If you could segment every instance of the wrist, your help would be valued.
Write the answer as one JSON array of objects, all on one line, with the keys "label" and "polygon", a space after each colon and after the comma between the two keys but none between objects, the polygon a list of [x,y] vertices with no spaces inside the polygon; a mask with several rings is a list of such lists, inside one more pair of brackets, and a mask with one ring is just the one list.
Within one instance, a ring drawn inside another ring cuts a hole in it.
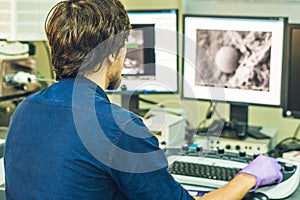
[{"label": "wrist", "polygon": [[245,188],[246,186],[248,190],[253,189],[257,189],[257,181],[258,181],[256,177],[257,176],[255,176],[251,174],[240,172],[242,173],[236,174],[238,175],[234,178],[237,178],[239,182],[240,181],[245,184]]}]

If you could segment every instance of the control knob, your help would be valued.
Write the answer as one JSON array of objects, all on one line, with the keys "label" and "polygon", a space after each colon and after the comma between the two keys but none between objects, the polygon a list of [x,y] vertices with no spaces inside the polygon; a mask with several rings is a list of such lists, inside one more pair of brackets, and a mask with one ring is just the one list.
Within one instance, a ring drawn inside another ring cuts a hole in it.
[{"label": "control knob", "polygon": [[294,166],[292,164],[286,163],[285,162],[283,169],[285,170],[283,171],[290,172],[294,171]]},{"label": "control knob", "polygon": [[246,152],[244,150],[240,150],[242,151],[239,151],[239,156],[241,157],[245,157],[246,156]]},{"label": "control knob", "polygon": [[224,154],[225,152],[224,148],[218,148],[218,153],[220,154]]}]

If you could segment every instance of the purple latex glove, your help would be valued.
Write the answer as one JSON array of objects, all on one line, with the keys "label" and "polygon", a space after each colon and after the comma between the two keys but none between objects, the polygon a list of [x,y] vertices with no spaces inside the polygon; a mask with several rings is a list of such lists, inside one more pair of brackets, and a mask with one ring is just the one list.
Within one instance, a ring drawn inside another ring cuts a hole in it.
[{"label": "purple latex glove", "polygon": [[283,180],[283,176],[280,170],[281,170],[281,166],[275,158],[273,158],[266,156],[260,155],[257,157],[238,173],[244,173],[252,175],[256,177],[257,181],[256,186],[252,189],[256,189],[260,186],[271,184],[276,182],[279,183]]}]

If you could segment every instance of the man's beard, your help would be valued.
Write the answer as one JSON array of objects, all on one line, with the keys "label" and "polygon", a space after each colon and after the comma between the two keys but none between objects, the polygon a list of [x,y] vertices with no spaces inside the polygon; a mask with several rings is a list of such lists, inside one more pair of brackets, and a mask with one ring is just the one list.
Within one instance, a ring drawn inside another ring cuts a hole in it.
[{"label": "man's beard", "polygon": [[113,79],[111,79],[107,87],[108,90],[115,90],[120,86],[122,79],[122,77],[113,77]]}]

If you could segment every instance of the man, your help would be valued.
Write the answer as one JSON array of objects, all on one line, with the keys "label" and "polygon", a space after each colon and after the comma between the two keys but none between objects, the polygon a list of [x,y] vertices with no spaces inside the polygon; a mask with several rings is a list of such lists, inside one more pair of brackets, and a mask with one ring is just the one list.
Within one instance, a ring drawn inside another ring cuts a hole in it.
[{"label": "man", "polygon": [[[145,126],[139,117],[111,103],[104,92],[107,88],[112,89],[119,85],[121,78],[121,71],[126,52],[125,43],[130,25],[128,17],[124,7],[119,0],[69,0],[58,3],[52,10],[46,24],[46,32],[52,55],[52,62],[59,82],[55,83],[48,88],[28,97],[19,105],[12,118],[6,143],[5,156],[6,200],[31,199],[90,199],[116,200],[139,199],[193,199],[181,185],[174,180],[167,170],[167,162],[163,152],[159,149],[157,140]],[[252,188],[275,181],[281,181],[280,167],[275,159],[261,156],[242,171],[230,182],[225,186],[202,197],[195,197],[195,199],[240,199]]]}]

